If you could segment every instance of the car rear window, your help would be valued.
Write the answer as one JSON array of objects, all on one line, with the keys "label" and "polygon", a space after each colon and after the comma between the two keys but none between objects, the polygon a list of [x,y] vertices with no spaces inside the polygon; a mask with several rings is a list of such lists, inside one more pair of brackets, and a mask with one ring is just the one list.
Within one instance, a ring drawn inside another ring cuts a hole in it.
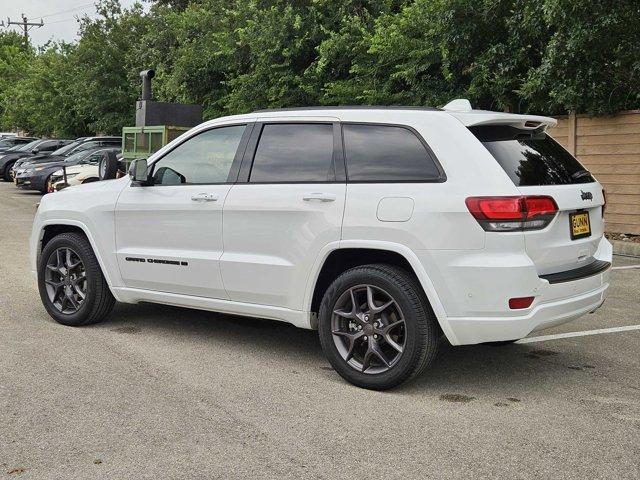
[{"label": "car rear window", "polygon": [[413,182],[436,181],[441,179],[441,174],[429,152],[417,136],[410,130],[403,127],[395,126],[364,124],[343,124],[343,130],[345,151],[347,163],[348,181],[353,182]]},{"label": "car rear window", "polygon": [[552,138],[542,131],[536,131],[524,130],[509,126],[478,126],[468,128],[481,142],[497,161],[516,186],[533,186],[590,183],[596,181],[589,172],[570,154]]}]

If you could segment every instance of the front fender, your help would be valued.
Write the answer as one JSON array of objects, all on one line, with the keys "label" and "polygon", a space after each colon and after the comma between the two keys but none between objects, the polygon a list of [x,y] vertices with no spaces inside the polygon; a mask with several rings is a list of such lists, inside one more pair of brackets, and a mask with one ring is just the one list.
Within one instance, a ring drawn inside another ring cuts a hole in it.
[{"label": "front fender", "polygon": [[76,187],[72,187],[52,194],[45,195],[42,199],[35,217],[30,240],[30,248],[31,268],[35,273],[42,239],[46,228],[55,225],[79,228],[86,236],[90,243],[109,286],[114,287],[122,286],[122,281],[115,253],[115,204],[125,182],[117,180],[98,182]]}]

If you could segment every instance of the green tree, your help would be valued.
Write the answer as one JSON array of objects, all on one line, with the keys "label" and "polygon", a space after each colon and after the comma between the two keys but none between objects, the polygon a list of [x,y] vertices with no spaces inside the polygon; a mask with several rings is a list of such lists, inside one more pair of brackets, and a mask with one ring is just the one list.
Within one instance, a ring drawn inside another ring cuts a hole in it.
[{"label": "green tree", "polygon": [[24,49],[23,38],[15,32],[8,31],[4,32],[0,32],[0,127],[4,130],[22,126],[18,123],[16,123],[7,115],[7,106],[16,101],[12,96],[11,90],[13,86],[27,76],[29,63],[33,58],[33,53],[31,49],[27,50]]},{"label": "green tree", "polygon": [[536,111],[550,113],[564,113],[568,111],[576,111],[580,113],[608,113],[623,109],[639,108],[640,103],[640,3],[636,0],[620,0],[613,2],[605,0],[545,0],[541,5],[541,16],[551,32],[550,36],[542,47],[543,53],[542,59],[530,72],[519,93],[522,98],[531,102],[531,108]]}]

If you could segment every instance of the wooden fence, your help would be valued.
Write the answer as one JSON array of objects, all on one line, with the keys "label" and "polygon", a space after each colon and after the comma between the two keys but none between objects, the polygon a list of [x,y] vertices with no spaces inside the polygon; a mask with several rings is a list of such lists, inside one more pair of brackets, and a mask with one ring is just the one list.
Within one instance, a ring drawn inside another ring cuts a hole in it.
[{"label": "wooden fence", "polygon": [[603,185],[607,196],[607,206],[605,214],[606,231],[618,233],[640,234],[640,110],[620,112],[612,116],[593,117],[571,114],[565,117],[559,117],[557,127],[550,129],[549,133],[582,163],[586,168],[592,172]]}]

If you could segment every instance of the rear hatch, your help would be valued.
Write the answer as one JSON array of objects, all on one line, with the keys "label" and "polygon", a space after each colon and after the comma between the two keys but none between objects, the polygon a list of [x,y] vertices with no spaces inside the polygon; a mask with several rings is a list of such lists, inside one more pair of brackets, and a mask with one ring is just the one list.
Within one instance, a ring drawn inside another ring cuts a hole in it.
[{"label": "rear hatch", "polygon": [[533,261],[540,275],[572,270],[592,263],[604,230],[603,212],[604,196],[601,186],[579,162],[545,132],[543,125],[533,129],[512,125],[489,125],[485,124],[469,127],[501,166],[522,194],[549,196],[555,200],[559,210],[553,221],[542,230],[529,230],[524,232],[526,252]]}]

